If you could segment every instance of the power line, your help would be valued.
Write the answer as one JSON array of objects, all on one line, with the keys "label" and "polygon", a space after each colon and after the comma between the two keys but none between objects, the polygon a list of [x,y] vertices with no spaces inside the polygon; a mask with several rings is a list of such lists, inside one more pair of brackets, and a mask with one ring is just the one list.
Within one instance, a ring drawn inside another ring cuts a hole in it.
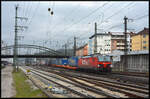
[{"label": "power line", "polygon": [[85,19],[90,16],[98,10],[103,7],[107,5],[109,3],[106,3],[101,6],[95,9],[90,13],[86,16],[83,17],[78,21],[74,23],[67,28],[66,28],[61,32],[67,31],[65,30],[69,29],[74,25],[79,23]]},{"label": "power line", "polygon": [[115,25],[110,27],[111,28],[109,28],[105,30],[110,30],[117,27],[119,27],[124,23],[120,23]]},{"label": "power line", "polygon": [[25,16],[26,4],[26,2],[24,2],[23,14],[23,16]]},{"label": "power line", "polygon": [[[40,3],[40,0],[38,4],[37,4],[32,16],[31,17],[30,21],[28,21],[28,23],[25,24],[29,26],[30,25],[31,24],[32,20],[32,19],[35,15],[35,13]],[[29,30],[29,27],[28,28],[26,31],[21,31],[23,32],[21,33],[26,32]]]},{"label": "power line", "polygon": [[[50,25],[51,27],[51,21],[53,17],[49,19],[47,27],[47,37],[48,35],[48,29]],[[49,2],[48,9],[49,7],[52,8],[51,6],[51,2],[50,4]],[[48,16],[49,18],[49,13]],[[52,9],[52,10],[53,10],[54,9]],[[51,29],[50,30],[51,32]]]},{"label": "power line", "polygon": [[[53,17],[53,15],[50,19],[50,22],[48,23],[48,27],[51,26],[50,31],[49,30],[50,34],[52,30],[51,22],[52,24]],[[52,11],[54,11],[55,3],[56,2],[53,2],[52,9]],[[48,32],[47,30],[47,34],[48,36]],[[54,12],[54,13],[55,13],[56,12]],[[47,27],[47,29],[48,29],[48,28]]]},{"label": "power line", "polygon": [[[68,16],[69,15],[71,16],[71,15],[74,11],[77,11],[77,9],[75,8],[70,11],[69,14],[65,15]],[[57,25],[58,26],[60,23],[59,21],[57,24],[54,25],[53,27],[53,29],[55,29]],[[66,20],[69,17],[66,17],[63,19],[63,21]],[[80,4],[76,6],[79,8],[78,6],[80,6]],[[71,14],[70,14],[71,13]],[[54,31],[54,30],[53,30]]]},{"label": "power line", "polygon": [[129,8],[130,5],[134,6],[132,4],[134,3],[132,2],[123,7],[118,11],[113,14],[105,19],[104,18],[104,22],[103,22],[97,25],[99,25],[103,23],[107,20],[113,17],[114,16],[115,16],[120,13],[123,9],[128,8]]},{"label": "power line", "polygon": [[[28,13],[28,15],[30,15],[31,9],[32,9],[32,5],[33,1],[32,3],[31,1]],[[28,16],[28,17],[29,17],[29,16]]]},{"label": "power line", "polygon": [[[134,3],[129,3],[131,4],[128,4],[125,6],[120,10],[113,14],[107,18],[105,19],[108,19],[118,14],[120,11],[128,6],[129,8],[130,5],[134,6],[132,4]],[[120,27],[122,23],[118,24],[107,29],[112,29],[118,27]],[[145,17],[144,15],[142,18]]]},{"label": "power line", "polygon": [[135,20],[139,20],[144,18],[150,15],[147,15],[149,14],[145,15],[144,15],[134,19]]},{"label": "power line", "polygon": [[25,13],[25,17],[28,11],[29,4],[27,4],[27,8]]},{"label": "power line", "polygon": [[[101,13],[103,14],[102,19],[100,23],[103,21],[104,16],[104,12],[102,12]],[[97,17],[90,21],[92,22],[96,20],[97,18],[98,16],[99,18],[99,14]],[[110,5],[107,9],[110,9],[111,8],[113,4],[110,4]],[[106,10],[105,12],[106,13],[106,11],[107,11],[109,10]]]},{"label": "power line", "polygon": [[25,1],[22,6],[23,6],[22,9],[23,7],[22,14],[23,15],[24,15],[25,5]]},{"label": "power line", "polygon": [[29,26],[31,24],[32,20],[35,15],[35,13],[36,13],[40,3],[40,0],[38,4],[37,4],[32,16],[31,19],[28,24]]}]

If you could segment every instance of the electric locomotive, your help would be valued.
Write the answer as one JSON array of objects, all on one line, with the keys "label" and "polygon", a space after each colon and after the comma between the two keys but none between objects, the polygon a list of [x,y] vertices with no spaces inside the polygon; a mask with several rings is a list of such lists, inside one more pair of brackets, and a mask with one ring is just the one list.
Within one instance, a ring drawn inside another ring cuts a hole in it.
[{"label": "electric locomotive", "polygon": [[95,70],[101,72],[111,72],[111,68],[112,66],[110,60],[110,56],[104,55],[99,55],[97,56],[88,56],[80,58],[78,62],[78,68],[83,69],[90,69]]}]

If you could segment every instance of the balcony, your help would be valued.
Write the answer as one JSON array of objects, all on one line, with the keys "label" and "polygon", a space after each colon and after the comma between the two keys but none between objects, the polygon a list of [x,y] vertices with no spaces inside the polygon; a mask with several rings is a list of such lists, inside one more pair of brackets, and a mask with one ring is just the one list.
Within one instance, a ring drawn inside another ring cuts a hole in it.
[{"label": "balcony", "polygon": [[117,45],[126,45],[123,43],[117,43]]},{"label": "balcony", "polygon": [[123,47],[117,47],[117,49],[126,49]]}]

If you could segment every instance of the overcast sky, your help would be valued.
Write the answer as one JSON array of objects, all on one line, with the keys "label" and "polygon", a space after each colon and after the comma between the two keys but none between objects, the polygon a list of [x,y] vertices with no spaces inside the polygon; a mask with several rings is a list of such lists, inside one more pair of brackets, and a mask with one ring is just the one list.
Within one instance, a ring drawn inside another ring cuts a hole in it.
[{"label": "overcast sky", "polygon": [[[141,1],[143,2],[135,1],[130,2],[128,1],[124,2],[120,2],[116,1],[115,2],[101,1],[102,2],[95,1],[91,2],[87,1],[79,1],[81,2],[74,1],[70,2],[66,1],[55,1],[51,2],[45,1],[46,2],[40,1],[35,2],[31,1],[27,1],[7,2],[2,1],[2,13],[1,11],[2,19],[2,40],[8,44],[9,45],[15,44],[14,43],[14,36],[15,14],[15,5],[17,4],[19,5],[18,12],[18,16],[21,17],[27,17],[28,21],[18,19],[18,25],[21,25],[28,26],[28,29],[23,31],[19,30],[18,31],[18,35],[21,36],[25,36],[19,40],[19,44],[30,44],[43,45],[43,41],[48,41],[45,45],[45,46],[53,48],[61,48],[63,44],[64,44],[68,41],[71,45],[69,46],[72,47],[73,39],[74,36],[78,37],[77,41],[78,41],[77,45],[79,46],[84,43],[87,43],[89,37],[94,34],[94,23],[97,22],[98,26],[98,33],[103,32],[123,32],[124,30],[123,18],[126,16],[130,19],[137,19],[132,22],[130,20],[128,23],[128,29],[134,29],[134,32],[138,32],[140,31],[145,27],[149,27],[149,16],[148,9],[149,7],[148,2]],[[54,14],[52,16],[50,13],[47,8],[51,8]]]}]

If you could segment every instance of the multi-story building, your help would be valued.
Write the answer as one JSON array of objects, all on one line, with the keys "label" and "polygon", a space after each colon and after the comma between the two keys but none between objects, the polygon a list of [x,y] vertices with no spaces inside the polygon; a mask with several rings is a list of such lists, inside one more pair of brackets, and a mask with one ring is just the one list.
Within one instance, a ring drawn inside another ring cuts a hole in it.
[{"label": "multi-story building", "polygon": [[[113,50],[117,50],[124,51],[125,47],[125,36],[123,32],[109,32],[109,33],[111,36],[111,53]],[[129,33],[127,33],[127,47],[128,51],[131,51],[131,36],[135,33],[131,32]]]},{"label": "multi-story building", "polygon": [[[99,33],[96,35],[95,34],[93,35],[89,38],[89,42],[88,55],[97,54],[106,54],[111,53],[111,35],[107,33]],[[95,48],[95,40],[97,43]],[[95,49],[96,52],[94,52]],[[97,39],[94,38],[96,37]]]},{"label": "multi-story building", "polygon": [[87,56],[88,54],[88,44],[86,44],[82,46],[77,49],[76,50],[76,56]]},{"label": "multi-story building", "polygon": [[132,37],[132,51],[146,50],[149,50],[149,28],[144,28],[144,29],[136,34],[132,35],[131,39]]}]

